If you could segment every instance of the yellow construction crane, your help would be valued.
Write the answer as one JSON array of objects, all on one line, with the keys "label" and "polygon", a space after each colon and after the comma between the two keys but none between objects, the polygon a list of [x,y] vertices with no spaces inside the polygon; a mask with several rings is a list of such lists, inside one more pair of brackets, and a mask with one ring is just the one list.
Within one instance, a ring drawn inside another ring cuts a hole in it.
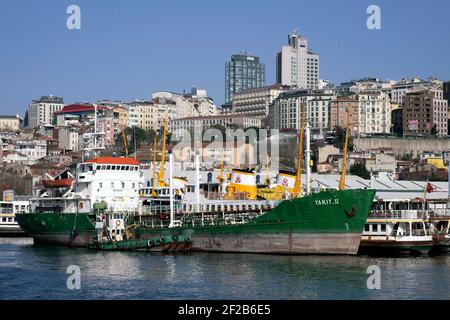
[{"label": "yellow construction crane", "polygon": [[125,154],[127,158],[128,156],[128,146],[125,132],[126,130],[126,129],[124,126],[122,133],[125,150]]},{"label": "yellow construction crane", "polygon": [[297,172],[296,177],[294,189],[294,196],[297,197],[301,195],[301,165],[303,157],[303,146],[304,126],[305,120],[304,111],[304,107],[302,103],[301,108],[301,119],[300,138],[298,152]]},{"label": "yellow construction crane", "polygon": [[164,180],[164,176],[165,154],[166,145],[167,125],[167,118],[164,119],[164,120],[162,148],[161,160],[159,173],[158,176],[158,186],[161,187],[167,187],[167,185]]}]

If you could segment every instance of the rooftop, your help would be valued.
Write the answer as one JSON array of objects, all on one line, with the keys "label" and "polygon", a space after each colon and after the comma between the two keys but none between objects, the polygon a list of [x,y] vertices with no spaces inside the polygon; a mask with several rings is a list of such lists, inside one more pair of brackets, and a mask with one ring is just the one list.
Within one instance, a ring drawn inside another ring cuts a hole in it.
[{"label": "rooftop", "polygon": [[100,157],[96,158],[85,161],[87,163],[106,164],[114,164],[133,165],[137,165],[141,164],[137,160],[132,158],[118,157]]},{"label": "rooftop", "polygon": [[[96,111],[94,105],[82,104],[71,104],[73,105],[68,105],[63,108],[62,110],[54,112],[56,113],[54,114],[76,113],[85,112],[92,112]],[[108,108],[104,106],[97,106],[97,110],[100,111],[108,110]]]}]

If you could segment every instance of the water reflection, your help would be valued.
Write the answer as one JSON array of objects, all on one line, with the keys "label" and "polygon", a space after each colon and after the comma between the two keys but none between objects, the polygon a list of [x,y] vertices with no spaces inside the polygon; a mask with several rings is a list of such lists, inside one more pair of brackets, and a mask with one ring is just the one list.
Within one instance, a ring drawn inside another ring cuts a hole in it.
[{"label": "water reflection", "polygon": [[[0,299],[284,299],[450,299],[448,288],[450,284],[449,265],[449,256],[406,258],[336,257],[330,256],[275,256],[253,255],[215,254],[197,253],[168,255],[140,252],[95,252],[83,249],[39,247],[13,243],[2,243],[0,247]],[[69,291],[66,286],[67,277],[66,270],[69,265],[79,265],[82,273],[82,289],[78,291]],[[381,290],[367,290],[366,283],[368,275],[365,270],[372,265],[378,265],[381,270]]]}]

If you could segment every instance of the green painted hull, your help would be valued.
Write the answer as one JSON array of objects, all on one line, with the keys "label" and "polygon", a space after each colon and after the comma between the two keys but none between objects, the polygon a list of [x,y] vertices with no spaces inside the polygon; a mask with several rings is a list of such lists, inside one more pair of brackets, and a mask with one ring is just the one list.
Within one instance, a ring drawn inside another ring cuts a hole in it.
[{"label": "green painted hull", "polygon": [[[345,191],[327,191],[316,193],[306,197],[283,201],[277,207],[245,224],[204,226],[193,226],[185,225],[180,228],[169,228],[156,229],[141,227],[136,230],[136,238],[143,239],[176,235],[190,236],[192,240],[192,251],[259,253],[292,254],[356,254],[358,250],[362,232],[375,195],[375,190],[347,190]],[[87,215],[76,215],[52,213],[20,214],[17,218],[22,228],[35,239],[36,243],[78,246],[86,246],[93,243],[97,233],[92,223]],[[76,234],[73,233],[75,218],[77,218]]]}]

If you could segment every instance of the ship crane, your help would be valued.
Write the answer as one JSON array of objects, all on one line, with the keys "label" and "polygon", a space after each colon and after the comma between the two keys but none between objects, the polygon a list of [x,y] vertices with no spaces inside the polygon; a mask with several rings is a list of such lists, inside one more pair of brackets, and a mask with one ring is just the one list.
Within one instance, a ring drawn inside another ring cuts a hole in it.
[{"label": "ship crane", "polygon": [[301,196],[301,165],[303,157],[303,141],[304,131],[305,121],[304,110],[304,106],[302,103],[300,113],[301,111],[301,117],[300,138],[298,152],[297,171],[295,183],[293,195],[294,197],[298,197]]},{"label": "ship crane", "polygon": [[166,144],[167,126],[167,118],[164,119],[164,120],[162,148],[161,160],[159,173],[158,174],[158,187],[166,187],[168,186],[164,180],[165,176],[164,175],[165,155]]},{"label": "ship crane", "polygon": [[350,123],[349,120],[349,111],[347,108],[346,113],[346,130],[344,148],[343,162],[341,176],[339,186],[339,190],[343,191],[344,189],[345,191],[345,182],[347,167],[348,150],[349,130],[350,125],[354,125],[358,124],[358,122]]}]

